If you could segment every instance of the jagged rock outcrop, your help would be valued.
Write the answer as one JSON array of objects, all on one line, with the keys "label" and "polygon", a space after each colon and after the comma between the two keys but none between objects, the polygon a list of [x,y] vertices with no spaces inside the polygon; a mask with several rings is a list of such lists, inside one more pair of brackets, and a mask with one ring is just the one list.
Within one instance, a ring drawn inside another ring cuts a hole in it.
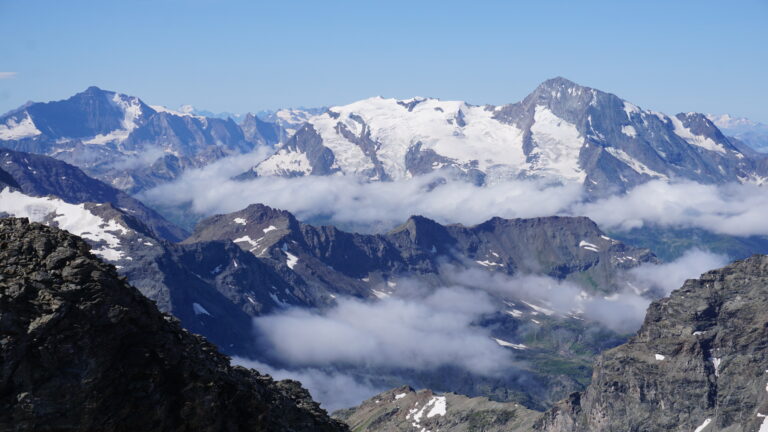
[{"label": "jagged rock outcrop", "polygon": [[740,432],[768,430],[768,298],[768,256],[758,255],[706,273],[696,280],[689,280],[669,297],[655,302],[650,306],[644,323],[637,335],[628,342],[601,355],[595,364],[592,382],[584,393],[572,395],[549,412],[537,425],[537,430],[552,432],[653,431]]},{"label": "jagged rock outcrop", "polygon": [[343,425],[330,419],[296,382],[287,381],[277,382],[252,370],[230,366],[229,360],[205,340],[182,329],[176,320],[160,313],[154,305],[116,273],[114,267],[97,260],[84,241],[63,231],[18,219],[0,219],[0,407],[0,429],[22,431],[333,431],[347,430]]},{"label": "jagged rock outcrop", "polygon": [[533,423],[542,413],[530,410],[515,403],[505,403],[495,402],[483,397],[469,398],[465,396],[451,393],[437,394],[429,390],[414,391],[411,387],[404,386],[384,392],[365,401],[358,407],[335,412],[333,416],[347,423],[354,432],[390,432],[413,431],[470,432],[480,431],[487,432],[518,432],[529,431]]}]

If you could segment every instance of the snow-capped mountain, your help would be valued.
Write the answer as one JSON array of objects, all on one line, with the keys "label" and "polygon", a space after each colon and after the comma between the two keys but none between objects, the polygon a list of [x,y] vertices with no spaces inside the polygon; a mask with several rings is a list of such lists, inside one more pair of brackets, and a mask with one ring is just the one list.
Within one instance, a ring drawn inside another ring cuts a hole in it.
[{"label": "snow-capped mountain", "polygon": [[768,125],[763,123],[753,121],[747,118],[741,117],[734,117],[728,114],[716,115],[708,114],[707,117],[727,135],[733,137],[742,142],[754,150],[763,153],[768,152]]},{"label": "snow-capped mountain", "polygon": [[713,123],[702,114],[690,113],[671,116],[640,108],[611,94],[581,86],[562,78],[554,78],[543,83],[521,102],[500,106],[474,106],[465,102],[423,98],[400,100],[377,97],[331,108],[321,114],[310,117],[304,126],[273,155],[252,169],[254,175],[302,176],[307,175],[352,174],[375,180],[398,180],[441,169],[448,169],[482,184],[510,178],[540,177],[584,184],[588,190],[600,193],[621,191],[651,179],[685,178],[706,183],[733,181],[763,181],[755,163],[730,142]]},{"label": "snow-capped mountain", "polygon": [[249,152],[259,145],[271,145],[277,142],[254,131],[246,138],[240,128],[233,120],[205,117],[195,114],[193,110],[176,111],[160,106],[149,106],[136,97],[92,87],[65,100],[43,103],[31,103],[0,117],[0,145],[11,149],[53,156],[83,168],[91,175],[129,192],[136,192],[177,177],[186,168],[203,166],[225,156]]}]

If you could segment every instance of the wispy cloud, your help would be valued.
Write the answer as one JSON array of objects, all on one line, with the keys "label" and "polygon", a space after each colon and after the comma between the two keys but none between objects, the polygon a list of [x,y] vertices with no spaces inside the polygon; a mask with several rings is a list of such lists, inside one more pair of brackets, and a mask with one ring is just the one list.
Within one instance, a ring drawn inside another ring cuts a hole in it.
[{"label": "wispy cloud", "polygon": [[17,76],[17,72],[0,72],[0,79],[8,79],[13,78]]}]

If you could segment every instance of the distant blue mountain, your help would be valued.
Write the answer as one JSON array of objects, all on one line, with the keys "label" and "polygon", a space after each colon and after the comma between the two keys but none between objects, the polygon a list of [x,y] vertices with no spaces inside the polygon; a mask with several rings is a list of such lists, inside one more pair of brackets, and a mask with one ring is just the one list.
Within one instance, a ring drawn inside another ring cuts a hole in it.
[{"label": "distant blue mountain", "polygon": [[264,122],[258,125],[246,135],[234,120],[200,116],[193,113],[175,111],[159,106],[149,106],[138,98],[93,87],[64,100],[45,103],[29,103],[0,117],[0,146],[16,150],[53,156],[78,166],[93,176],[109,183],[115,187],[133,193],[175,178],[187,168],[200,167],[226,156],[250,152],[257,146],[272,146],[278,141],[274,125]]}]

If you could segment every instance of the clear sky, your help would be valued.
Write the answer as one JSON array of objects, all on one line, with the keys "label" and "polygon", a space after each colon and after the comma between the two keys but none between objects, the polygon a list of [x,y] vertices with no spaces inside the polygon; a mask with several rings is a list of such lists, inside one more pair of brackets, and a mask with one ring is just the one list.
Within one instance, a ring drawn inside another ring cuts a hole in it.
[{"label": "clear sky", "polygon": [[694,111],[736,114],[768,123],[768,0],[518,1],[398,1],[344,1],[110,0],[0,0],[0,113],[32,100],[43,101],[65,98],[92,85],[141,97],[145,102],[176,107],[184,103],[214,111],[244,112],[276,107],[336,105],[375,95],[403,98],[419,95],[464,100],[474,104],[518,102],[541,81],[558,75],[613,93],[642,106],[665,112]]}]

